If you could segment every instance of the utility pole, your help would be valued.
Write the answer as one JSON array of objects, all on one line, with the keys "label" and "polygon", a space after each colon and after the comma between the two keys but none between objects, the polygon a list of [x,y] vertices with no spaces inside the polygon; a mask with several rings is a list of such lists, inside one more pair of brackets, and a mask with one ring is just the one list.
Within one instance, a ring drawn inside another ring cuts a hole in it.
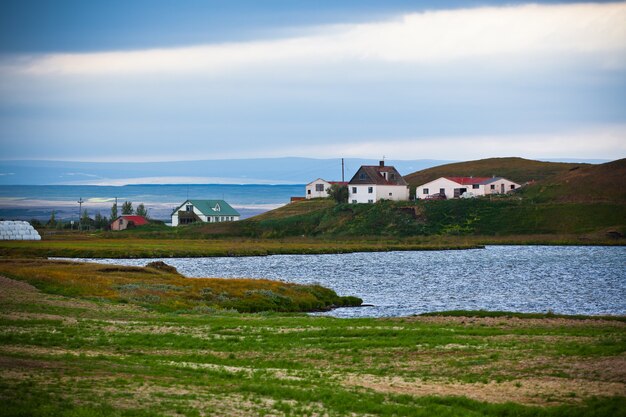
[{"label": "utility pole", "polygon": [[82,229],[82,205],[84,202],[84,201],[81,196],[78,201],[79,205],[79,224],[78,226],[80,232]]},{"label": "utility pole", "polygon": [[342,165],[342,182],[345,182],[344,175],[344,158],[341,159]]}]

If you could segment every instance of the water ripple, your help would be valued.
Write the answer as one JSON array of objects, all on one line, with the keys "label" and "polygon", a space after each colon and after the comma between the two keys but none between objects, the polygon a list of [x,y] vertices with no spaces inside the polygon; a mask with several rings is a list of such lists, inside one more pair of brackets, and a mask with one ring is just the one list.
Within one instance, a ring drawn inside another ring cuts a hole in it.
[{"label": "water ripple", "polygon": [[[317,283],[333,289],[339,294],[360,296],[371,307],[337,309],[325,314],[341,317],[368,317],[405,316],[424,312],[459,309],[475,310],[479,309],[527,312],[552,312],[567,314],[626,314],[626,247],[505,246],[490,246],[485,249],[457,251],[428,251],[361,253],[330,255],[279,255],[263,257],[161,258],[187,277],[267,278],[299,283]],[[143,265],[155,259],[79,259],[85,261],[129,265]]]}]

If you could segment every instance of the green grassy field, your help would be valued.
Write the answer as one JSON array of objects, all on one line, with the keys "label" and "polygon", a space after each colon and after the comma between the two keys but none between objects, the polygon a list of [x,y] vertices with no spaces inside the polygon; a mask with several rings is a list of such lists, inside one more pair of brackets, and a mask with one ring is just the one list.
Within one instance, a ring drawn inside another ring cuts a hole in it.
[{"label": "green grassy field", "polygon": [[0,276],[0,415],[10,416],[372,416],[626,416],[626,323],[622,320],[493,314],[488,317],[445,316],[350,320],[270,313],[242,314],[216,310],[200,313],[160,311],[152,306],[43,293],[27,283]]}]

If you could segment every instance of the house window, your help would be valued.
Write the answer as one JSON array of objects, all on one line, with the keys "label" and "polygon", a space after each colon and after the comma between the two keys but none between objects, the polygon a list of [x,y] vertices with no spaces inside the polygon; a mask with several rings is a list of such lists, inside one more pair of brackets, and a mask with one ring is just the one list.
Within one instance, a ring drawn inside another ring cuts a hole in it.
[{"label": "house window", "polygon": [[308,196],[309,195],[311,195],[311,191],[309,188],[307,191]]},{"label": "house window", "polygon": [[352,200],[352,203],[355,204],[357,203],[357,200]]},{"label": "house window", "polygon": [[515,189],[515,185],[511,185],[510,188],[510,189],[514,190],[512,189]]},{"label": "house window", "polygon": [[324,184],[316,184],[315,187],[316,192],[323,192],[324,190]]},{"label": "house window", "polygon": [[444,195],[445,195],[445,190],[444,188],[440,188],[439,190],[439,194]]},{"label": "house window", "polygon": [[221,210],[221,208],[218,202],[213,209],[215,211],[220,212]]},{"label": "house window", "polygon": [[390,192],[389,195],[390,196],[394,195]]},{"label": "house window", "polygon": [[368,187],[368,193],[371,193],[369,194],[373,193],[373,187]]},{"label": "house window", "polygon": [[189,212],[193,211],[193,206],[191,205],[187,205],[186,207],[186,211]]},{"label": "house window", "polygon": [[364,173],[360,173],[359,178],[361,180],[365,180],[366,178],[366,174]]},{"label": "house window", "polygon": [[474,189],[479,189],[479,184],[473,184],[472,187]]},{"label": "house window", "polygon": [[373,200],[369,199],[371,200],[368,200],[368,203],[373,203]]},{"label": "house window", "polygon": [[490,187],[491,190],[495,190],[495,184],[492,184]]},{"label": "house window", "polygon": [[391,180],[395,180],[396,178],[395,173],[391,173],[390,176]]},{"label": "house window", "polygon": [[430,194],[429,193],[429,189],[428,188],[424,188],[423,190],[423,194],[426,195]]},{"label": "house window", "polygon": [[357,187],[352,187],[352,193],[355,194],[357,193]]}]

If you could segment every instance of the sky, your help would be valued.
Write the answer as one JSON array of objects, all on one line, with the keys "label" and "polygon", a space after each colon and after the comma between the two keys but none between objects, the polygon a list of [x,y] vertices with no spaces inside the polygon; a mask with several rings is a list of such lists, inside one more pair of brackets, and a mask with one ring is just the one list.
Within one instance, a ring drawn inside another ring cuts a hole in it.
[{"label": "sky", "polygon": [[600,2],[380,1],[172,1],[3,0],[0,4],[0,160],[28,159],[117,162],[286,157],[465,160],[495,157],[614,159],[626,157],[626,2]]}]

